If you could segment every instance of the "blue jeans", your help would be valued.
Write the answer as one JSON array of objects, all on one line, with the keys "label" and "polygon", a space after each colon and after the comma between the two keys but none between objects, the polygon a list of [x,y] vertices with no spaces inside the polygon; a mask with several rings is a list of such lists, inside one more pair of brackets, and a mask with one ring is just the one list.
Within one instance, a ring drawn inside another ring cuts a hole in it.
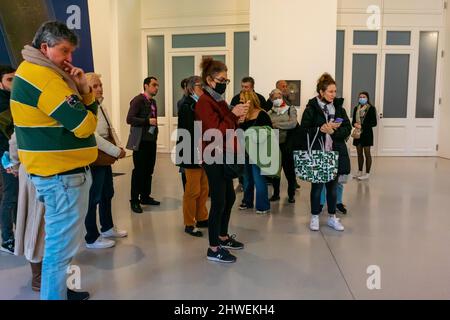
[{"label": "blue jeans", "polygon": [[244,196],[243,203],[250,207],[253,207],[255,189],[256,187],[256,210],[261,211],[265,211],[270,210],[270,203],[268,197],[268,189],[266,180],[265,176],[262,176],[260,168],[254,164],[245,164],[244,181]]},{"label": "blue jeans", "polygon": [[67,300],[67,287],[66,282],[67,270],[70,264],[71,260],[76,254],[82,241],[83,233],[83,222],[88,209],[89,193],[92,182],[91,171],[86,171],[88,172],[69,175],[46,177],[30,176],[31,180],[35,186],[38,198],[45,206],[45,243],[41,282],[41,300]]},{"label": "blue jeans", "polygon": [[[343,197],[344,185],[340,183],[337,183],[337,204],[342,204],[343,202]],[[326,201],[326,188],[324,187],[321,194],[321,200],[320,204],[323,206],[325,205]]]},{"label": "blue jeans", "polygon": [[13,239],[14,241],[13,225],[16,221],[19,182],[17,177],[12,174],[8,174],[4,168],[0,164],[0,169],[3,182],[3,197],[1,202],[0,211],[0,220],[1,230],[3,242]]}]

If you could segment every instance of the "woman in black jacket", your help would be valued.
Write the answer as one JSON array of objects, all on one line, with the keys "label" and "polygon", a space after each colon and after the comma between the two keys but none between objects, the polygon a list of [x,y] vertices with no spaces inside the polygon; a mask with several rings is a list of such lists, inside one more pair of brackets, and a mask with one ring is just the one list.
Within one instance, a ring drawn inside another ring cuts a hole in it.
[{"label": "woman in black jacket", "polygon": [[208,211],[206,206],[209,190],[208,180],[205,172],[200,163],[198,152],[200,145],[195,141],[193,141],[196,136],[200,136],[201,132],[199,132],[195,135],[195,111],[196,103],[203,94],[201,77],[194,76],[187,79],[186,87],[187,93],[180,104],[178,112],[178,125],[177,154],[178,158],[176,164],[183,168],[186,178],[185,192],[183,198],[183,214],[184,218],[185,232],[196,237],[203,237],[203,233],[196,228],[204,228],[208,227]]},{"label": "woman in black jacket", "polygon": [[[356,176],[359,180],[365,180],[369,178],[372,164],[371,149],[374,143],[373,127],[377,126],[376,108],[371,104],[369,95],[366,91],[359,94],[359,102],[353,112],[353,119],[352,124],[355,129],[360,132],[360,137],[354,137],[353,145],[357,148],[359,172]],[[364,154],[366,159],[366,174],[363,176]]]},{"label": "woman in black jacket", "polygon": [[[327,205],[329,214],[328,225],[332,228],[338,231],[343,231],[344,227],[336,216],[336,191],[339,175],[345,175],[350,173],[350,160],[347,149],[346,142],[351,132],[351,124],[343,105],[344,99],[340,98],[336,98],[336,84],[333,78],[328,74],[323,74],[319,80],[317,86],[317,90],[318,96],[310,100],[302,117],[301,126],[302,130],[307,132],[312,139],[319,128],[319,135],[312,149],[320,149],[320,140],[324,142],[327,151],[336,151],[339,153],[338,170],[338,176],[333,180],[325,184],[327,191]],[[319,231],[320,198],[324,184],[318,183],[313,183],[311,190],[311,209],[312,217],[310,227],[312,231]],[[335,122],[336,119],[342,119],[341,123]]]}]

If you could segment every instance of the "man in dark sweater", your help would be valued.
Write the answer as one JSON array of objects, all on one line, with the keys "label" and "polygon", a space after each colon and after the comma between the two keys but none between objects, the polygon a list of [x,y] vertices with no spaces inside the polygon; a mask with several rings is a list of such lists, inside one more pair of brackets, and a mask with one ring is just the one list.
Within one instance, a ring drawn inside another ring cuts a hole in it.
[{"label": "man in dark sweater", "polygon": [[[246,77],[242,79],[241,84],[241,92],[254,92],[255,80],[251,77]],[[271,109],[271,105],[268,105],[266,99],[260,94],[255,92],[259,99],[261,108],[262,108],[266,111],[268,111]],[[240,98],[240,94],[242,93],[238,93],[232,100],[230,104],[233,107],[241,103]]]},{"label": "man in dark sweater", "polygon": [[153,98],[157,95],[159,88],[158,80],[154,77],[149,77],[144,80],[144,92],[135,97],[131,102],[127,118],[127,123],[131,126],[129,139],[127,144],[127,148],[133,151],[133,158],[134,168],[132,173],[131,188],[131,198],[130,202],[132,211],[136,213],[142,213],[143,211],[140,205],[160,205],[160,203],[151,197],[152,177],[156,160],[157,147],[158,127],[157,119],[158,115],[156,102]]},{"label": "man in dark sweater", "polygon": [[[4,193],[0,208],[0,221],[2,237],[2,242],[0,250],[14,255],[14,240],[13,225],[15,222],[17,208],[18,188],[18,178],[11,174],[7,173],[6,169],[0,164],[0,170],[3,182],[3,187]],[[10,99],[13,79],[15,74],[15,69],[9,66],[0,66],[0,159],[6,151],[9,151],[9,140],[14,130],[13,122],[10,107]]]}]

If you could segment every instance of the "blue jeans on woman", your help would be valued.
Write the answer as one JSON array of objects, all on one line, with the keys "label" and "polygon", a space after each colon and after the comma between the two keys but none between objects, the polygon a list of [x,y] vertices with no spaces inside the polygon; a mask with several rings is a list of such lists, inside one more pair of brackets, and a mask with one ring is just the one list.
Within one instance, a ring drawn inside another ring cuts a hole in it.
[{"label": "blue jeans on woman", "polygon": [[66,281],[68,268],[72,259],[76,255],[83,237],[83,222],[88,210],[89,193],[92,182],[91,172],[88,169],[87,172],[68,175],[57,175],[49,177],[43,177],[31,175],[31,179],[36,189],[38,199],[45,204],[45,241],[44,254],[41,279],[41,300],[67,300],[67,288]]},{"label": "blue jeans on woman", "polygon": [[[342,204],[343,202],[343,196],[344,186],[343,184],[338,182],[337,185],[337,204]],[[320,204],[323,206],[325,205],[326,201],[326,195],[327,195],[326,191],[326,187],[324,187],[321,194],[321,200]]]},{"label": "blue jeans on woman", "polygon": [[244,196],[243,203],[252,209],[253,205],[255,196],[255,187],[256,189],[256,210],[261,211],[265,211],[270,210],[270,204],[268,196],[268,191],[267,182],[265,176],[262,176],[260,168],[254,164],[246,164],[244,174]]}]

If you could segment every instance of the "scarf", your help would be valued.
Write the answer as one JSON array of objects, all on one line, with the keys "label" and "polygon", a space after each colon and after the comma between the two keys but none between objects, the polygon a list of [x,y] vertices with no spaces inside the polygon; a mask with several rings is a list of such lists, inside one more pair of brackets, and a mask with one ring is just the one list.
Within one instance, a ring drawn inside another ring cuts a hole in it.
[{"label": "scarf", "polygon": [[290,108],[289,104],[288,106],[284,101],[283,104],[279,107],[273,107],[274,112],[278,115],[282,115],[286,113]]},{"label": "scarf", "polygon": [[362,124],[364,121],[365,116],[367,113],[369,107],[367,104],[363,106],[359,105],[358,105],[356,113],[356,122],[362,125]]},{"label": "scarf", "polygon": [[[328,124],[330,121],[334,121],[335,115],[335,109],[334,112],[328,108],[328,104],[327,104],[319,99],[321,98],[317,98],[320,107],[325,115],[326,121]],[[326,133],[325,144],[325,151],[332,151],[333,147],[333,141],[331,135],[327,134]]]},{"label": "scarf", "polygon": [[81,95],[79,92],[76,84],[70,76],[70,75],[57,66],[51,61],[43,55],[41,51],[27,44],[22,51],[22,55],[25,61],[30,63],[49,68],[58,73],[70,88],[75,92],[77,96],[81,99]]},{"label": "scarf", "polygon": [[210,87],[205,85],[204,87],[204,91],[205,89],[213,99],[217,102],[225,101],[224,97],[223,96],[219,94]]}]

